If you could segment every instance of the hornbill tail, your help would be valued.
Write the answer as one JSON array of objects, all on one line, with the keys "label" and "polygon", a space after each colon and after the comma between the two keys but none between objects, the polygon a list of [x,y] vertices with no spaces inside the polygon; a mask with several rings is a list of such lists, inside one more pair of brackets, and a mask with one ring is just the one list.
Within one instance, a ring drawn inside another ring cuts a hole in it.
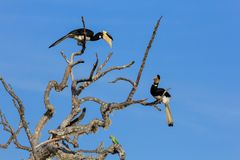
[{"label": "hornbill tail", "polygon": [[165,106],[166,110],[165,108],[166,112],[166,119],[169,127],[173,127],[173,120],[172,115],[170,110],[170,106],[169,103],[165,103]]},{"label": "hornbill tail", "polygon": [[66,35],[56,41],[52,44],[48,47],[50,48],[53,47],[65,40],[67,37],[68,39],[68,35]]}]

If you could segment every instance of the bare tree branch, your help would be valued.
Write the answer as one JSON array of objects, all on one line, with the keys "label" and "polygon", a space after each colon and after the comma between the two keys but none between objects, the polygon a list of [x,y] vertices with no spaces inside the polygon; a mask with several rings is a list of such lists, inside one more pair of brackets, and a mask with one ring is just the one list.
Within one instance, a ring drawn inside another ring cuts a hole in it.
[{"label": "bare tree branch", "polygon": [[76,65],[81,64],[79,63],[84,63],[84,61],[83,60],[79,60],[75,62],[72,64],[72,68],[73,67]]},{"label": "bare tree branch", "polygon": [[150,40],[144,55],[141,66],[138,73],[137,78],[135,82],[136,85],[134,86],[133,87],[127,99],[127,101],[131,100],[133,96],[137,89],[138,85],[140,81],[141,76],[145,65],[148,54],[153,42],[159,26],[160,24],[160,22],[162,18],[162,15],[155,26],[151,39],[152,40]]},{"label": "bare tree branch", "polygon": [[18,110],[18,111],[22,125],[28,138],[29,142],[31,146],[33,157],[34,155],[35,160],[37,160],[37,157],[35,155],[35,147],[34,138],[33,140],[32,135],[27,122],[25,118],[25,111],[24,106],[21,100],[20,99],[11,88],[11,87],[8,86],[5,82],[3,78],[0,78],[0,80],[2,83],[5,89],[13,99],[15,103],[14,103],[16,107]]},{"label": "bare tree branch", "polygon": [[108,62],[113,54],[114,53],[110,52],[105,60],[102,64],[102,65],[99,66],[97,70],[97,74],[99,74],[101,71],[103,67],[105,67]]},{"label": "bare tree branch", "polygon": [[153,102],[145,102],[145,101],[138,103],[144,106],[151,106],[158,110],[159,111],[161,111],[160,107],[159,107],[156,105],[161,103],[161,100],[157,100]]},{"label": "bare tree branch", "polygon": [[49,133],[55,135],[57,137],[62,136],[66,136],[66,135],[70,136],[75,135],[79,135],[92,133],[96,133],[97,129],[99,128],[97,127],[104,127],[104,121],[97,119],[93,120],[88,124],[86,125],[76,126],[71,126],[66,128],[54,130],[49,130]]},{"label": "bare tree branch", "polygon": [[104,144],[102,141],[100,144],[96,149],[92,150],[86,150],[82,149],[75,151],[78,152],[91,153],[101,153],[104,149]]},{"label": "bare tree branch", "polygon": [[60,53],[68,65],[69,63],[70,65],[70,62],[67,58],[67,57],[62,50]]},{"label": "bare tree branch", "polygon": [[131,80],[123,77],[119,77],[114,80],[108,83],[115,83],[119,81],[120,81],[120,80],[129,82],[132,86],[135,86],[135,82],[134,82]]},{"label": "bare tree branch", "polygon": [[126,154],[125,156],[125,151],[123,149],[121,145],[117,144],[113,144],[109,147],[107,147],[109,148],[101,152],[97,158],[95,159],[100,160],[104,160],[108,155],[109,154],[118,154],[119,158],[121,159],[119,160],[125,160]]},{"label": "bare tree branch", "polygon": [[71,121],[69,125],[65,126],[67,127],[72,126],[76,126],[80,120],[81,121],[83,119],[86,113],[86,108],[83,108],[82,113],[78,116],[80,117],[78,117],[72,121]]},{"label": "bare tree branch", "polygon": [[13,128],[12,128],[4,114],[3,114],[1,110],[0,111],[0,119],[1,119],[0,123],[3,127],[5,131],[10,133],[11,135],[7,142],[4,144],[0,144],[0,148],[6,148],[11,144],[12,140],[13,142],[17,148],[24,150],[31,151],[32,149],[28,147],[22,145],[18,142],[17,137],[23,127],[21,123],[21,121],[16,132],[15,133]]},{"label": "bare tree branch", "polygon": [[84,36],[83,47],[81,53],[84,53],[84,51],[86,47],[86,28],[84,18],[82,15],[82,22],[84,30]]},{"label": "bare tree branch", "polygon": [[35,133],[34,138],[35,142],[37,143],[40,137],[40,135],[41,131],[48,121],[49,120],[50,120],[53,115],[55,111],[54,107],[53,106],[50,102],[49,97],[50,93],[53,88],[58,92],[62,91],[67,85],[68,78],[72,68],[70,65],[68,65],[65,71],[63,79],[61,83],[59,84],[55,81],[50,81],[48,84],[44,94],[44,103],[47,110],[43,116],[38,123],[35,129]]},{"label": "bare tree branch", "polygon": [[[49,81],[44,93],[44,102],[46,109],[46,111],[37,124],[33,136],[31,133],[28,125],[25,119],[24,111],[24,107],[21,101],[9,85],[8,86],[0,76],[0,79],[5,89],[13,99],[14,106],[16,107],[20,116],[20,123],[18,128],[15,132],[3,114],[0,110],[0,123],[6,132],[10,133],[10,137],[5,144],[0,144],[0,147],[7,148],[12,141],[19,148],[31,152],[29,160],[44,160],[48,158],[56,156],[62,159],[100,160],[104,160],[109,154],[118,154],[120,160],[126,160],[125,152],[120,144],[111,144],[108,148],[104,149],[102,142],[96,150],[87,150],[79,149],[75,151],[69,146],[70,144],[77,149],[79,146],[78,138],[82,135],[96,133],[101,128],[107,129],[111,124],[110,114],[114,111],[121,110],[131,106],[139,106],[152,107],[160,111],[162,110],[157,105],[161,103],[161,99],[153,102],[147,102],[147,98],[133,100],[133,96],[137,90],[138,85],[140,81],[149,51],[153,42],[162,17],[159,19],[154,29],[153,33],[146,50],[135,82],[127,78],[119,77],[110,83],[115,83],[119,81],[125,81],[131,84],[132,88],[126,100],[122,102],[107,102],[98,98],[88,96],[88,97],[79,98],[82,91],[99,79],[112,71],[125,69],[131,67],[134,63],[134,61],[124,65],[118,66],[113,66],[103,69],[107,64],[112,56],[112,52],[109,54],[100,66],[98,66],[99,61],[96,53],[96,60],[90,72],[89,77],[75,80],[72,68],[85,61],[79,60],[74,61],[75,56],[78,56],[83,54],[86,48],[86,31],[84,17],[82,17],[82,22],[84,30],[84,40],[82,44],[82,49],[78,52],[72,53],[68,60],[67,56],[62,51],[61,54],[67,64],[63,77],[60,83],[54,80]],[[71,75],[71,85],[72,103],[70,108],[70,113],[66,115],[66,117],[59,125],[56,129],[52,129],[47,132],[52,135],[46,140],[40,143],[39,140],[44,127],[54,114],[55,109],[50,100],[50,94],[52,90],[59,92],[63,91],[68,86],[68,80]],[[86,109],[81,106],[90,101],[94,102],[99,109],[102,118],[92,120],[86,124],[82,124],[80,123],[84,118],[86,114]],[[22,127],[24,129],[29,140],[31,147],[22,146],[17,140],[17,137]],[[96,156],[89,155],[85,155],[88,154],[92,154]],[[166,90],[163,95],[168,91]]]},{"label": "bare tree branch", "polygon": [[98,127],[107,128],[108,128],[111,123],[110,116],[109,118],[110,114],[111,113],[115,110],[120,110],[125,108],[133,104],[139,104],[143,103],[146,99],[131,101],[127,101],[120,103],[107,103],[97,98],[91,97],[86,97],[79,100],[81,104],[88,101],[92,101],[95,102],[101,106],[100,109],[101,114],[103,119],[102,120],[96,119],[92,120],[89,124],[85,125],[76,126],[72,126],[55,130],[49,130],[49,133],[54,135],[57,137],[61,136],[60,137],[68,135],[75,135],[79,136],[85,134],[96,133],[96,132],[98,129]]},{"label": "bare tree branch", "polygon": [[[108,68],[104,71],[102,73],[102,69],[107,63],[111,57],[112,55],[112,53],[110,53],[107,57],[105,61],[104,60],[103,64],[98,67],[97,72],[94,76],[93,76],[91,81],[87,81],[83,82],[81,86],[76,90],[76,95],[80,95],[83,90],[91,84],[99,79],[108,73],[114,70],[120,70],[131,67],[134,63],[134,61],[133,61],[128,64],[120,66],[113,66]],[[80,79],[79,82],[81,82]]]},{"label": "bare tree branch", "polygon": [[119,66],[114,66],[110,67],[101,73],[100,73],[96,76],[99,77],[99,78],[103,76],[109,72],[110,72],[114,70],[121,70],[127,68],[128,68],[134,64],[136,62],[132,61],[130,63],[125,65]]},{"label": "bare tree branch", "polygon": [[[95,153],[99,155],[95,158],[93,159],[98,160],[102,160],[106,159],[106,157],[110,154],[118,154],[120,160],[125,160],[126,157],[125,152],[120,144],[113,144],[108,147],[109,148],[104,149],[103,144],[102,142],[97,149],[93,150],[79,150],[76,152],[85,153]],[[89,158],[91,159],[90,156]]]},{"label": "bare tree branch", "polygon": [[[101,143],[97,149],[93,150],[85,150],[69,151],[68,148],[63,147],[59,148],[57,155],[58,158],[63,159],[72,159],[89,160],[103,160],[110,154],[118,154],[120,160],[125,160],[126,157],[125,152],[120,144],[113,144],[109,146],[109,147],[105,149],[103,148],[103,144]],[[84,155],[84,153],[94,153],[98,155],[96,157]]]},{"label": "bare tree branch", "polygon": [[92,81],[93,77],[95,71],[97,66],[98,66],[98,56],[96,53],[96,62],[94,64],[92,69],[88,78],[84,78],[82,79],[76,80],[76,84],[84,82],[87,82]]},{"label": "bare tree branch", "polygon": [[85,52],[86,46],[86,30],[84,18],[82,15],[82,22],[84,30],[84,40],[82,44],[82,49],[78,52],[76,52],[71,55],[71,59],[70,59],[72,63],[74,61],[74,57],[77,56],[81,55]]}]

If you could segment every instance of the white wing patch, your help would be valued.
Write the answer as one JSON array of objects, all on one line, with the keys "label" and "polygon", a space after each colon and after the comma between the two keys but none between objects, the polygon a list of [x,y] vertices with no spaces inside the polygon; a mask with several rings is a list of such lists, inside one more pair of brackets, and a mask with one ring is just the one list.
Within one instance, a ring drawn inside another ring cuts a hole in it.
[{"label": "white wing patch", "polygon": [[[74,36],[74,40],[75,39],[79,41],[83,41],[84,40],[84,36],[82,35],[78,35],[80,36]],[[86,37],[86,41],[89,41],[90,39],[90,37]]]},{"label": "white wing patch", "polygon": [[170,102],[170,97],[162,96],[164,97],[160,96],[155,96],[156,99],[161,100],[163,101],[161,102],[165,104]]}]

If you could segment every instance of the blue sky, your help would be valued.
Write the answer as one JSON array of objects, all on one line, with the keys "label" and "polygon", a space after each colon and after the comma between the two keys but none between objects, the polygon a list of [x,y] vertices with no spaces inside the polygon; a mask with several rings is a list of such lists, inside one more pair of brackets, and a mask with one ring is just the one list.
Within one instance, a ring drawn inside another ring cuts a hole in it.
[{"label": "blue sky", "polygon": [[[115,135],[123,146],[127,154],[127,159],[136,159],[140,160],[153,159],[159,159],[174,160],[178,159],[193,160],[210,160],[214,159],[223,160],[236,160],[240,158],[240,107],[239,83],[240,79],[239,69],[240,49],[239,43],[240,31],[240,2],[236,0],[212,0],[208,1],[184,0],[161,1],[157,0],[142,1],[112,1],[108,0],[91,2],[74,0],[70,1],[19,1],[15,0],[9,1],[0,0],[0,56],[0,73],[22,99],[26,107],[26,116],[31,128],[34,128],[39,118],[45,112],[42,98],[44,90],[49,80],[55,80],[60,81],[64,72],[65,62],[58,53],[63,50],[68,55],[79,48],[73,40],[66,41],[51,49],[47,49],[50,44],[71,30],[82,27],[81,16],[85,17],[87,27],[96,32],[106,30],[114,37],[112,50],[104,41],[88,42],[86,53],[82,57],[85,61],[75,72],[76,77],[87,76],[91,66],[95,59],[94,53],[98,53],[102,62],[109,52],[113,50],[113,56],[108,66],[125,64],[132,60],[136,61],[133,67],[124,71],[114,72],[105,77],[85,91],[82,96],[90,95],[101,98],[106,101],[122,101],[127,95],[131,87],[124,83],[108,84],[107,82],[118,76],[125,76],[134,80],[136,76],[142,57],[151,35],[153,27],[159,17],[163,16],[162,22],[150,52],[138,91],[134,98],[147,98],[153,100],[149,92],[153,77],[159,73],[162,78],[160,86],[171,89],[172,98],[171,107],[175,125],[172,129],[167,127],[165,117],[165,112],[158,112],[151,108],[147,108],[137,105],[126,109],[120,112],[114,112],[111,118],[113,123],[109,130],[101,130],[95,135],[84,136],[79,139],[81,148],[88,149],[96,148],[100,142],[104,141],[106,146],[112,144],[107,136],[111,134]],[[56,114],[46,127],[42,136],[42,141],[48,137],[47,130],[57,127],[60,122],[70,110],[70,103],[69,88],[61,94],[52,92],[51,99],[56,109]],[[0,107],[9,119],[11,124],[16,126],[18,119],[15,109],[11,103],[11,99],[0,85]],[[18,159],[27,157],[26,153],[18,150],[12,145],[9,150],[0,150],[1,159]],[[89,102],[87,106],[87,116],[83,123],[88,123],[90,119],[99,116],[98,107]],[[6,142],[7,135],[0,130],[0,143]],[[18,139],[24,144],[28,144],[23,133],[21,133],[22,137]],[[116,159],[116,156],[110,156],[108,160]]]}]

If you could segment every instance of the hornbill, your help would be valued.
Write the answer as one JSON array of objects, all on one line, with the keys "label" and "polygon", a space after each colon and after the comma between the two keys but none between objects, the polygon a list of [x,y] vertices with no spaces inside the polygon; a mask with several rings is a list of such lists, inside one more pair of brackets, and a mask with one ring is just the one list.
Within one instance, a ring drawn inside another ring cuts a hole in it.
[{"label": "hornbill", "polygon": [[[85,40],[88,41],[96,41],[100,39],[104,39],[109,45],[111,48],[112,46],[112,42],[113,38],[112,37],[109,33],[105,31],[99,32],[94,35],[94,33],[93,31],[89,29],[85,29],[86,33],[85,38],[86,38]],[[84,28],[79,28],[81,29],[77,29],[70,32],[49,46],[49,48],[50,48],[58,44],[64,40],[68,38],[72,38],[76,40],[78,45],[82,45],[84,41],[84,33]]]},{"label": "hornbill", "polygon": [[161,102],[165,105],[166,111],[166,117],[169,128],[171,126],[172,128],[173,124],[173,121],[170,109],[170,104],[169,106],[171,96],[168,91],[163,88],[158,88],[158,85],[160,81],[160,75],[158,75],[153,79],[153,83],[150,90],[151,95],[157,100],[161,100]]}]

